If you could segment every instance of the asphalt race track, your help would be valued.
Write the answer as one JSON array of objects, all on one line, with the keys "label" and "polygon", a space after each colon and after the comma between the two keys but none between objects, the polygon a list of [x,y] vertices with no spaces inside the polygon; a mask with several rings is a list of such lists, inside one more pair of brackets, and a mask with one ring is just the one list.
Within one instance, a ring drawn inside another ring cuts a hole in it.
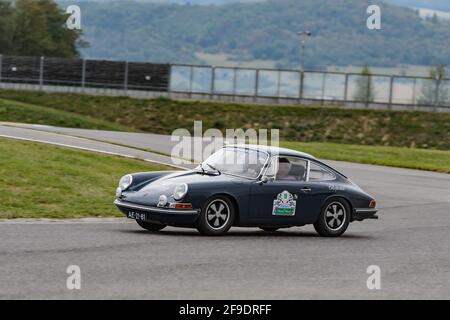
[{"label": "asphalt race track", "polygon": [[[379,201],[380,220],[352,224],[346,234],[338,239],[318,238],[311,227],[288,229],[271,234],[255,229],[234,228],[227,236],[219,238],[200,237],[195,230],[168,228],[156,235],[142,230],[133,222],[123,219],[63,221],[0,221],[0,299],[59,298],[69,299],[112,298],[136,299],[307,299],[320,298],[365,299],[370,298],[413,299],[450,299],[450,175],[402,169],[327,161],[351,178]],[[75,147],[144,158],[150,161],[165,162],[168,158],[162,155],[92,140],[76,138],[55,133],[55,129],[38,130],[22,127],[7,127],[0,124],[0,135],[26,139],[31,139]],[[113,138],[106,132],[91,133],[81,131],[68,133],[76,136],[150,149],[161,152],[168,147],[158,135],[148,135],[144,145],[131,145],[128,140],[139,141],[124,133],[123,141],[117,132]],[[70,291],[66,287],[68,265],[78,265],[81,269],[81,290]],[[381,290],[369,290],[365,284],[369,276],[366,272],[369,265],[378,265],[381,270]],[[115,192],[112,185],[111,202]]]}]

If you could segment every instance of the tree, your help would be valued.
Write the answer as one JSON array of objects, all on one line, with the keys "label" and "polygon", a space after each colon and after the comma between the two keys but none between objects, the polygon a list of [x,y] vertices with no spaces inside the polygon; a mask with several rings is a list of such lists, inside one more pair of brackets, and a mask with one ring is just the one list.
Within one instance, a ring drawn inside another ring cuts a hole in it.
[{"label": "tree", "polygon": [[[30,55],[41,55],[46,56],[71,58],[79,56],[78,46],[83,43],[80,41],[81,32],[67,29],[65,25],[67,14],[52,0],[17,0],[13,2],[10,0],[0,0],[0,39],[0,43],[5,42],[5,46],[1,45],[0,48],[3,54]],[[5,14],[8,19],[2,19]],[[2,32],[6,30],[9,32]]]},{"label": "tree", "polygon": [[358,101],[369,102],[373,102],[375,98],[375,90],[373,84],[371,73],[369,67],[366,65],[362,70],[361,75],[357,78],[356,83],[356,91],[354,97],[355,100]]},{"label": "tree", "polygon": [[0,50],[3,52],[10,52],[13,47],[12,41],[13,25],[13,10],[11,6],[11,2],[4,0],[0,0]]},{"label": "tree", "polygon": [[427,80],[423,85],[420,91],[420,95],[417,102],[421,105],[431,105],[435,106],[444,105],[450,104],[450,88],[442,83],[445,78],[446,80],[446,73],[444,65],[439,65],[436,67],[430,69],[430,80]]}]

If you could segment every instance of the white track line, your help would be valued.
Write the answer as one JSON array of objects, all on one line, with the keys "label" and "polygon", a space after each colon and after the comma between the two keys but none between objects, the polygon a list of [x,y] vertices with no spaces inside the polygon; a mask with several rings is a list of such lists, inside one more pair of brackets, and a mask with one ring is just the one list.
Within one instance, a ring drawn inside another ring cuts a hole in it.
[{"label": "white track line", "polygon": [[[67,144],[60,143],[47,141],[43,140],[27,138],[20,137],[0,134],[0,137],[13,139],[40,143],[47,144],[64,147],[87,151],[99,153],[110,155],[118,156],[131,159],[140,160],[147,162],[168,166],[184,170],[190,170],[184,167],[149,159],[144,159],[137,157],[119,153],[115,152],[106,151],[92,148],[81,147]],[[72,138],[76,138],[78,137],[74,137]]]}]

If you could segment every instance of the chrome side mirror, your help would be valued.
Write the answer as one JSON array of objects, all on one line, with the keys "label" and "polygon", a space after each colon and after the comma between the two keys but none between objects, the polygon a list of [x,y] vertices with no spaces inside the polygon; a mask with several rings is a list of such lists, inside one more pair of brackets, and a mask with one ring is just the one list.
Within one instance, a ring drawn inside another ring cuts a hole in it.
[{"label": "chrome side mirror", "polygon": [[261,185],[262,185],[274,180],[274,177],[272,177],[264,175],[264,177],[263,175],[258,183]]}]

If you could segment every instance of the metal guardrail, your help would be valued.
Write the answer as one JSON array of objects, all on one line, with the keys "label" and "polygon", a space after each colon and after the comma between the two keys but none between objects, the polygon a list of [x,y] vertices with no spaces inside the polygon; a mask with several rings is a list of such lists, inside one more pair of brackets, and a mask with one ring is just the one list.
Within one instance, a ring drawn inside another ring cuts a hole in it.
[{"label": "metal guardrail", "polygon": [[221,96],[282,99],[294,99],[301,103],[306,100],[325,102],[374,104],[416,106],[429,107],[430,112],[439,108],[450,108],[450,79],[433,79],[424,77],[392,76],[373,74],[369,76],[353,73],[309,71],[242,68],[238,67],[216,67],[195,65],[139,63],[120,61],[110,61],[37,57],[0,56],[0,83],[31,84],[41,86],[65,86],[69,87],[168,92],[186,94],[199,94],[211,98],[216,95]]}]

